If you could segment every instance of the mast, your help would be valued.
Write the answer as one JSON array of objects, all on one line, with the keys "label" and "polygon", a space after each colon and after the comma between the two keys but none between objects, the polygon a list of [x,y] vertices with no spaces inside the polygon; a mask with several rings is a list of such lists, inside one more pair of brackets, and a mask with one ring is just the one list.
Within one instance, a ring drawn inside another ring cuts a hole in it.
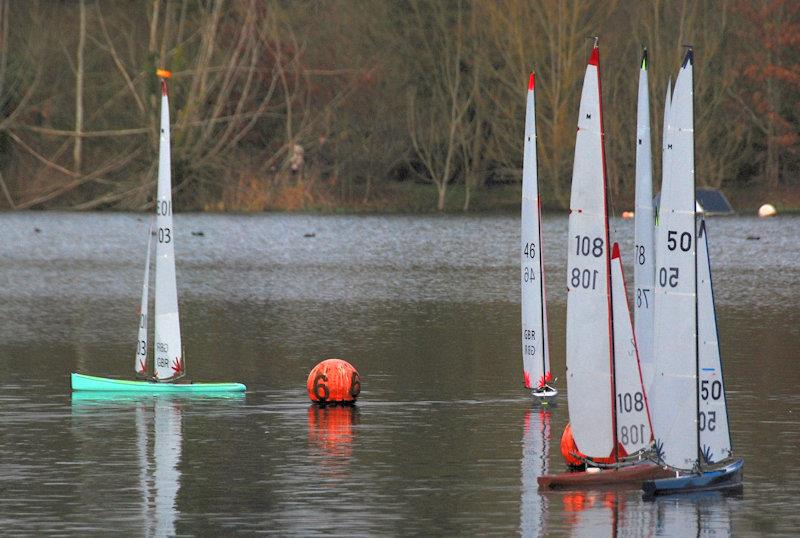
[{"label": "mast", "polygon": [[155,378],[160,381],[172,381],[184,375],[176,281],[171,175],[169,105],[166,79],[171,75],[168,71],[158,70],[162,92],[158,179],[158,193],[156,207],[157,237],[156,255],[155,330]]},{"label": "mast", "polygon": [[[695,326],[695,393],[697,414],[695,422],[697,433],[697,462],[698,468],[702,468],[703,460],[701,442],[700,419],[700,358],[699,335],[698,296],[698,259],[697,254],[698,250],[696,184],[693,167],[691,177],[691,190],[693,198],[692,211],[693,211],[692,228],[695,247],[692,252],[694,264],[694,298],[695,314],[694,318]],[[692,154],[692,163],[695,163],[693,97],[693,75],[689,80],[692,104],[691,125],[692,144],[691,148]],[[693,66],[693,47],[688,45],[684,61],[684,68],[687,64]]]},{"label": "mast", "polygon": [[619,458],[616,399],[616,372],[613,305],[611,275],[610,237],[609,226],[609,210],[607,172],[605,149],[601,78],[599,59],[598,37],[594,37],[593,48],[589,63],[591,64],[593,59],[597,68],[597,81],[599,112],[603,188],[604,206],[605,246],[604,253],[606,268],[606,291],[608,307],[609,335],[609,358],[611,393],[611,411],[613,434],[613,456],[616,462]]}]

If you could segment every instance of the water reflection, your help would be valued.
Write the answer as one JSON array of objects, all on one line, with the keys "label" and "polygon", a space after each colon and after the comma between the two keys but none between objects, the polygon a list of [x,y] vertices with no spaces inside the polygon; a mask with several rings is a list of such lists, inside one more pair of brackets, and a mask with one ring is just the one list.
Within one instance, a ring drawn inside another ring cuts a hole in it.
[{"label": "water reflection", "polygon": [[625,490],[611,491],[574,491],[562,495],[562,505],[568,530],[572,536],[602,536],[625,537],[652,536],[731,536],[731,502],[736,502],[717,492],[710,492],[661,498],[654,502],[643,501],[638,490]]},{"label": "water reflection", "polygon": [[520,528],[523,536],[536,536],[546,534],[546,522],[548,498],[540,494],[538,490],[537,478],[548,473],[549,465],[551,429],[551,412],[542,408],[536,409],[526,409],[524,426],[522,467],[521,471],[522,479],[520,517]]},{"label": "water reflection", "polygon": [[[176,532],[176,522],[178,517],[177,498],[180,489],[181,475],[180,466],[182,449],[182,399],[161,396],[109,393],[74,393],[71,400],[74,419],[86,418],[102,426],[108,410],[118,419],[120,414],[126,414],[133,410],[135,430],[135,440],[129,437],[130,445],[135,446],[135,460],[132,456],[124,465],[128,465],[131,458],[138,464],[138,490],[140,499],[138,512],[141,534],[148,536],[173,536]],[[93,436],[86,438],[84,444],[101,444],[103,440]],[[114,428],[117,432],[124,425],[113,419]],[[82,430],[81,420],[77,420],[75,426]]]},{"label": "water reflection", "polygon": [[308,411],[308,440],[312,457],[317,456],[323,475],[336,476],[346,471],[351,459],[354,434],[353,425],[358,423],[358,410],[356,406],[322,406],[310,405]]}]

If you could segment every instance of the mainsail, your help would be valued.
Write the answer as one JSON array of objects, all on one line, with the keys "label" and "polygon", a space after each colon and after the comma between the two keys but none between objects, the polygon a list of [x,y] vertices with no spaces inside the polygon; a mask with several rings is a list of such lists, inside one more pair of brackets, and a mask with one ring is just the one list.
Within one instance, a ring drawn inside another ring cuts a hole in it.
[{"label": "mainsail", "polygon": [[155,328],[155,377],[159,380],[168,380],[184,374],[177,295],[174,246],[173,210],[171,192],[171,177],[169,108],[166,81],[162,77],[161,84],[162,91],[159,159],[157,200],[156,207],[157,234],[156,257]]},{"label": "mainsail", "polygon": [[147,375],[148,322],[149,276],[152,233],[152,225],[148,227],[148,239],[141,300],[139,314],[139,323],[137,347],[134,366],[135,372],[140,375]]},{"label": "mainsail", "polygon": [[652,416],[657,448],[664,463],[676,468],[691,469],[698,463],[697,386],[697,341],[695,193],[694,160],[692,53],[691,48],[686,55],[676,82],[671,102],[665,156],[667,167],[662,183],[659,213],[659,224],[656,234],[656,261],[654,334],[655,378],[650,397]]},{"label": "mainsail", "polygon": [[608,223],[606,197],[606,178],[599,73],[599,50],[595,44],[586,69],[580,103],[570,203],[567,287],[566,361],[567,365],[569,415],[575,442],[579,450],[588,457],[608,457],[615,446],[613,403],[611,306],[608,241]]},{"label": "mainsail", "polygon": [[549,381],[550,374],[549,357],[547,342],[547,321],[545,299],[542,254],[540,197],[538,189],[534,87],[536,81],[531,72],[528,85],[525,128],[521,220],[521,295],[522,317],[522,340],[524,379],[526,388],[539,388]]},{"label": "mainsail", "polygon": [[701,452],[704,463],[714,463],[728,458],[731,453],[731,442],[719,346],[710,262],[708,251],[707,231],[705,221],[701,219],[699,227],[697,250],[697,299],[698,329],[699,407],[698,422]]},{"label": "mainsail", "polygon": [[638,92],[635,192],[635,239],[634,284],[635,289],[634,308],[635,325],[637,348],[644,380],[644,389],[649,389],[653,374],[653,328],[654,272],[655,263],[653,246],[654,236],[654,225],[652,179],[652,163],[648,84],[648,56],[645,48],[640,68]]}]

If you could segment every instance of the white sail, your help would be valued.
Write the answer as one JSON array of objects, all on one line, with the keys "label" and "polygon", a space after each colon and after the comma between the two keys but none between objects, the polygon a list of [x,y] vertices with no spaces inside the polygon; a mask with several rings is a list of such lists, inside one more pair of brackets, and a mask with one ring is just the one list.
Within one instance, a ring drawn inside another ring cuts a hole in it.
[{"label": "white sail", "polygon": [[145,268],[144,273],[142,292],[139,313],[139,323],[137,347],[135,358],[134,369],[137,374],[146,376],[147,372],[148,321],[149,276],[152,230],[152,225],[148,227],[148,237]]},{"label": "white sail", "polygon": [[652,165],[648,81],[648,65],[647,50],[645,48],[639,74],[637,117],[636,170],[635,181],[635,207],[634,312],[637,347],[643,375],[645,389],[649,388],[653,374],[653,316],[655,260],[653,247],[654,235],[654,225],[652,179]]},{"label": "white sail", "polygon": [[545,303],[542,256],[540,198],[538,190],[535,113],[534,74],[531,72],[528,87],[525,126],[521,220],[521,295],[522,317],[522,340],[524,379],[527,388],[538,388],[548,380],[550,371],[548,350],[546,344],[546,307]]},{"label": "white sail", "polygon": [[155,377],[160,380],[166,380],[180,375],[184,372],[177,297],[174,245],[173,210],[172,212],[169,108],[166,81],[161,79],[162,93],[158,181],[158,191],[156,207],[157,235],[156,258],[155,325]]},{"label": "white sail", "polygon": [[621,259],[618,244],[614,243],[612,248],[611,271],[614,338],[615,383],[617,440],[629,455],[649,446],[652,439],[650,420],[646,395],[643,385],[642,372],[637,351],[637,342],[634,337]]},{"label": "white sail", "polygon": [[655,375],[650,396],[653,426],[657,447],[665,464],[682,469],[691,469],[698,461],[697,419],[696,256],[693,108],[692,51],[688,50],[673,91],[667,137],[666,157],[669,168],[662,184],[659,213],[659,226],[656,233],[656,260],[654,334]]},{"label": "white sail", "polygon": [[610,307],[609,266],[607,242],[608,232],[606,201],[606,186],[599,75],[599,51],[595,45],[586,69],[581,98],[571,191],[568,248],[566,350],[569,416],[577,448],[588,457],[608,457],[614,447],[614,436],[612,417]]},{"label": "white sail", "polygon": [[705,221],[701,219],[699,227],[697,251],[697,265],[698,269],[697,286],[698,335],[699,357],[698,361],[699,375],[699,423],[701,452],[705,463],[714,463],[728,458],[731,453],[731,443],[719,346],[710,262],[708,251],[707,231]]}]

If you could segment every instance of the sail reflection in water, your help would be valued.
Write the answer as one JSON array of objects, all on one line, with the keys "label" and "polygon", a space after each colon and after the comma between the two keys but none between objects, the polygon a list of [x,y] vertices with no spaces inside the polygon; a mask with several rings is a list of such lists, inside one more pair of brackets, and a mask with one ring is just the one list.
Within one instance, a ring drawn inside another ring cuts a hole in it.
[{"label": "sail reflection in water", "polygon": [[736,502],[717,492],[708,492],[691,495],[658,498],[656,503],[644,501],[638,491],[619,490],[615,491],[576,491],[565,494],[562,499],[563,507],[571,534],[577,536],[708,536],[731,536],[731,503]]},{"label": "sail reflection in water", "polygon": [[175,523],[177,516],[177,496],[180,486],[181,473],[178,467],[180,463],[182,432],[180,401],[155,396],[154,401],[145,400],[137,402],[136,411],[137,450],[140,469],[140,482],[139,487],[142,500],[142,509],[143,535],[171,536],[175,534]]},{"label": "sail reflection in water", "polygon": [[[123,516],[126,524],[137,523],[137,533],[146,536],[172,536],[176,534],[176,522],[179,516],[177,501],[181,479],[180,465],[182,450],[182,400],[165,396],[147,396],[110,392],[72,393],[73,418],[85,418],[74,425],[85,432],[90,428],[113,428],[117,431],[125,431],[130,441],[130,462],[138,465],[138,484],[129,491],[138,490],[138,500],[130,499],[129,508],[139,507],[129,512],[125,506],[116,507],[118,518]],[[86,446],[103,446],[102,437],[95,432],[86,442]],[[125,429],[125,423],[121,418],[129,418],[132,410],[134,415],[135,433]],[[106,478],[116,484],[115,490],[123,486],[120,480],[125,478],[117,471],[113,477]],[[137,515],[133,517],[125,517],[124,512]],[[108,484],[100,484],[100,491]]]},{"label": "sail reflection in water", "polygon": [[521,491],[520,522],[520,531],[523,536],[537,536],[545,534],[548,498],[540,494],[537,482],[537,478],[548,473],[549,465],[551,430],[551,412],[543,409],[530,409],[526,409],[523,440],[523,453],[521,467],[522,486]]},{"label": "sail reflection in water", "polygon": [[308,410],[308,440],[312,456],[321,455],[321,465],[324,474],[337,475],[346,469],[352,455],[352,447],[354,435],[353,425],[358,423],[358,409],[354,406],[323,406],[311,405]]}]

